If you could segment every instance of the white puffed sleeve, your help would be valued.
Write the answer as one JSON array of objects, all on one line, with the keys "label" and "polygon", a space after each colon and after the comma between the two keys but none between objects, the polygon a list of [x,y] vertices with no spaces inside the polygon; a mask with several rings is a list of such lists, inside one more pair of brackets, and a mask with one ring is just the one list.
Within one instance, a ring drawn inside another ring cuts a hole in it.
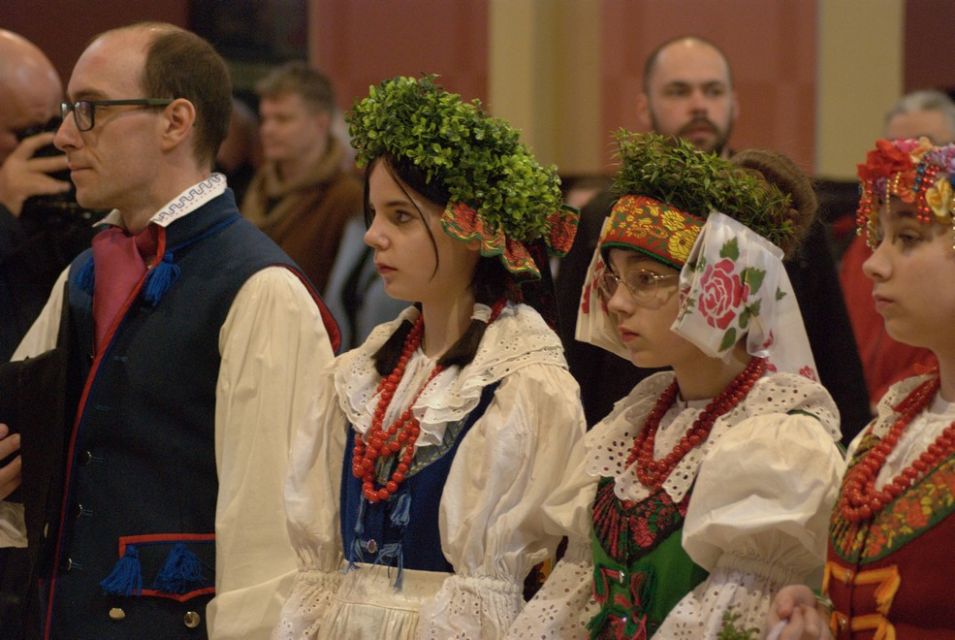
[{"label": "white puffed sleeve", "polygon": [[504,378],[485,412],[464,437],[450,469],[439,509],[439,525],[443,552],[456,571],[420,612],[418,637],[445,640],[451,638],[501,638],[522,607],[522,584],[531,567],[553,555],[561,535],[545,527],[540,509],[564,476],[573,446],[584,433],[585,424],[576,383],[563,367],[530,363]]},{"label": "white puffed sleeve", "polygon": [[542,512],[544,528],[550,533],[569,537],[566,552],[548,577],[546,582],[525,607],[508,631],[507,638],[513,640],[532,638],[544,640],[582,640],[588,637],[586,625],[599,609],[593,597],[593,557],[591,547],[592,511],[599,478],[587,473],[588,458],[588,443],[598,426],[576,444],[571,456],[571,460],[558,488],[543,505]]},{"label": "white puffed sleeve", "polygon": [[844,463],[836,444],[821,423],[810,415],[775,413],[748,418],[729,430],[703,460],[691,499],[683,529],[683,546],[691,558],[710,573],[709,577],[679,602],[657,631],[656,638],[715,638],[719,633],[724,612],[731,609],[741,615],[737,624],[742,628],[763,628],[772,598],[783,585],[803,582],[824,563],[830,512],[836,499]]},{"label": "white puffed sleeve", "polygon": [[294,436],[291,443],[289,475],[285,487],[285,500],[290,540],[298,558],[298,567],[291,593],[282,610],[279,621],[272,634],[273,640],[299,640],[317,637],[319,623],[341,580],[342,545],[339,527],[339,511],[341,476],[348,422],[339,406],[333,380],[333,366],[321,377],[316,395],[302,427]]},{"label": "white puffed sleeve", "polygon": [[210,640],[262,640],[270,635],[293,581],[295,557],[284,522],[281,505],[291,436],[301,425],[309,407],[311,395],[323,371],[334,358],[320,310],[300,278],[284,267],[267,267],[249,278],[239,291],[219,332],[220,368],[216,387],[215,448],[218,488],[215,518],[216,540],[216,596],[205,609]]}]

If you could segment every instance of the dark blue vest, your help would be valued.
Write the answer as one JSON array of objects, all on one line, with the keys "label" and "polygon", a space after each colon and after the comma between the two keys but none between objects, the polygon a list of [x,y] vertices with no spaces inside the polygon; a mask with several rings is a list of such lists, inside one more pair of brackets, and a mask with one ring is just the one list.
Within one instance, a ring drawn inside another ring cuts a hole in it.
[{"label": "dark blue vest", "polygon": [[341,504],[341,529],[345,558],[350,562],[363,562],[419,570],[450,572],[454,570],[442,553],[438,522],[439,504],[450,468],[461,442],[474,423],[484,414],[499,384],[495,383],[484,388],[478,405],[460,422],[448,425],[442,445],[420,450],[429,458],[423,461],[416,455],[409,475],[396,494],[383,503],[370,504],[362,498],[361,481],[352,474],[352,455],[355,433],[349,426],[342,473]]},{"label": "dark blue vest", "polygon": [[[97,640],[105,638],[168,639],[205,637],[205,605],[212,596],[215,577],[214,525],[218,485],[214,449],[215,392],[219,369],[219,333],[238,291],[253,274],[273,264],[297,270],[291,261],[272,241],[239,216],[230,190],[167,228],[167,244],[181,273],[154,307],[141,295],[131,306],[97,362],[92,359],[93,331],[92,296],[80,283],[82,268],[91,257],[88,250],[71,265],[69,290],[74,344],[87,346],[72,353],[79,405],[68,445],[66,483],[58,527],[53,523],[56,547],[50,581],[45,581],[45,609],[53,616],[45,636],[65,640]],[[109,577],[109,589],[100,584]]]}]

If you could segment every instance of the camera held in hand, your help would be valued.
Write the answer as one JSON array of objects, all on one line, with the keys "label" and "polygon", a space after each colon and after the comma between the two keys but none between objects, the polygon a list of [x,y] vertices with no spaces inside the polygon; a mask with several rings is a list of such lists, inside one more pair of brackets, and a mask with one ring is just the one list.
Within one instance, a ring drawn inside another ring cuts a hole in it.
[{"label": "camera held in hand", "polygon": [[[76,200],[75,186],[71,182],[69,169],[48,174],[53,178],[70,184],[70,190],[61,193],[31,196],[24,201],[21,216],[25,223],[33,221],[43,225],[54,223],[56,218],[69,218],[67,224],[75,224],[79,221],[85,221],[91,224],[102,216],[79,205]],[[63,121],[58,117],[54,117],[44,124],[29,127],[15,132],[18,142],[35,135],[47,132],[55,132]],[[63,155],[52,143],[37,150],[33,158]]]},{"label": "camera held in hand", "polygon": [[[71,186],[68,191],[56,194],[32,196],[24,201],[23,210],[23,215],[27,216],[41,209],[44,216],[57,211],[63,215],[70,215],[92,219],[93,214],[80,206],[76,201],[75,187],[70,180],[70,171],[66,170],[50,173],[51,177],[60,181],[69,182]],[[47,132],[55,132],[62,122],[59,116],[50,119],[47,123],[26,128],[16,132],[16,137],[19,143],[28,137]],[[47,157],[63,155],[52,143],[37,150],[33,157]]]}]

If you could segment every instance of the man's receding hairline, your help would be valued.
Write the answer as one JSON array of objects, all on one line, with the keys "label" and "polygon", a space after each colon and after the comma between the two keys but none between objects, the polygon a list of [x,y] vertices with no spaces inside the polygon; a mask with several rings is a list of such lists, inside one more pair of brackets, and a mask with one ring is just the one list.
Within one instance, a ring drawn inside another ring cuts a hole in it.
[{"label": "man's receding hairline", "polygon": [[654,49],[647,58],[644,64],[642,87],[645,94],[649,95],[650,81],[654,73],[659,58],[663,52],[672,46],[685,42],[690,42],[705,46],[716,52],[723,63],[726,73],[729,88],[733,88],[733,78],[732,69],[725,53],[721,48],[711,41],[700,36],[692,35],[685,35],[676,37],[663,42]]}]

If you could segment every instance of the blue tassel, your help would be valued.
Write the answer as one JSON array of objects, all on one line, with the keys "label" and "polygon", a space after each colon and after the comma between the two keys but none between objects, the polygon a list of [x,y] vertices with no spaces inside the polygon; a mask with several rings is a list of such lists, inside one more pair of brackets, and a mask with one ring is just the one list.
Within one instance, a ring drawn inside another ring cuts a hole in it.
[{"label": "blue tassel", "polygon": [[95,273],[94,272],[94,261],[91,253],[87,260],[77,272],[75,280],[77,286],[86,293],[92,296],[94,292]]},{"label": "blue tassel", "polygon": [[198,557],[181,542],[174,545],[153,584],[153,588],[163,592],[181,594],[203,585],[204,581],[201,564]]},{"label": "blue tassel", "polygon": [[393,525],[397,527],[406,527],[410,520],[410,515],[411,499],[410,492],[405,492],[399,496],[390,516],[390,520]]},{"label": "blue tassel", "polygon": [[163,296],[172,285],[177,281],[181,274],[181,268],[173,262],[173,252],[167,251],[159,264],[154,267],[149,275],[144,292],[144,297],[145,301],[154,307],[157,306]]},{"label": "blue tassel", "polygon": [[142,590],[142,581],[138,550],[135,545],[128,545],[126,549],[124,556],[117,562],[112,571],[100,584],[105,593],[112,595],[118,595],[129,596],[133,594],[140,595]]},{"label": "blue tassel", "polygon": [[364,531],[364,521],[363,523],[366,498],[362,496],[359,500],[359,507],[354,530],[355,536],[353,540],[349,554],[348,563],[346,571],[350,571],[357,568],[356,562],[364,562],[364,557],[361,545],[361,537]]},{"label": "blue tassel", "polygon": [[380,551],[376,564],[385,562],[394,558],[398,570],[394,584],[393,584],[395,591],[401,591],[403,586],[403,549],[401,543],[390,543],[383,546]]}]

